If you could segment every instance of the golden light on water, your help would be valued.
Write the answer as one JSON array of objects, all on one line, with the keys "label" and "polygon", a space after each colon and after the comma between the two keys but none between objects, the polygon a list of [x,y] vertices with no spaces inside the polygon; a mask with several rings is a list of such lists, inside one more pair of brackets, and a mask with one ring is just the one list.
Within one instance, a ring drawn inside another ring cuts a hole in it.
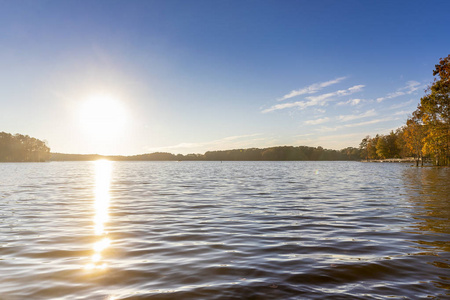
[{"label": "golden light on water", "polygon": [[97,241],[93,244],[93,253],[91,257],[91,261],[85,265],[85,269],[89,270],[100,269],[106,269],[107,265],[103,260],[102,252],[111,245],[111,241],[105,228],[109,218],[110,190],[110,185],[112,169],[112,162],[105,160],[99,160],[95,162],[95,199],[93,207],[94,207],[95,215],[93,219],[94,225],[94,232],[97,237]]},{"label": "golden light on water", "polygon": [[105,249],[109,247],[110,243],[110,239],[108,238],[103,238],[103,239],[95,243],[93,247],[94,251],[96,251],[98,253],[102,252]]},{"label": "golden light on water", "polygon": [[95,214],[94,220],[95,228],[95,235],[101,235],[105,233],[105,224],[109,218],[108,212],[109,208],[110,197],[109,192],[112,167],[111,162],[106,160],[100,160],[95,162],[95,170],[96,174],[95,187],[95,200],[94,204]]}]

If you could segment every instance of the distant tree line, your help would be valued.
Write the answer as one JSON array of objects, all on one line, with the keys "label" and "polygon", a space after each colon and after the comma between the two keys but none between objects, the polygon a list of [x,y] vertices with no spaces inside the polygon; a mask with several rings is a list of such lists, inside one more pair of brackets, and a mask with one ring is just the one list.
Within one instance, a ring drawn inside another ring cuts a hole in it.
[{"label": "distant tree line", "polygon": [[273,147],[261,149],[256,148],[218,151],[208,151],[203,156],[203,160],[209,160],[254,161],[327,161],[350,160],[359,160],[359,150],[355,148],[347,148],[340,150],[335,150],[325,149],[321,147],[314,147],[300,146],[296,147],[292,146],[283,146],[279,147]]},{"label": "distant tree line", "polygon": [[130,156],[111,156],[89,155],[70,154],[52,153],[51,160],[57,161],[61,161],[95,160],[103,158],[116,161],[209,161],[315,161],[356,160],[360,160],[360,149],[350,147],[340,150],[331,150],[320,147],[313,147],[301,146],[297,147],[291,146],[280,146],[260,149],[256,148],[227,150],[217,151],[209,151],[204,154],[189,154],[185,155],[160,152],[154,153]]},{"label": "distant tree line", "polygon": [[429,157],[435,165],[450,165],[450,54],[445,58],[441,58],[439,64],[435,65],[435,69],[432,74],[436,76],[432,84],[426,91],[426,95],[421,98],[417,108],[408,119],[404,126],[387,135],[377,135],[372,139],[369,135],[363,139],[360,145],[360,149],[362,158],[367,159],[402,158],[411,156],[416,158],[417,165],[422,162],[424,157]]},{"label": "distant tree line", "polygon": [[0,132],[0,162],[40,162],[49,160],[50,156],[50,148],[46,144],[46,143],[38,139],[25,135],[17,134],[13,135],[9,133],[4,132]]}]

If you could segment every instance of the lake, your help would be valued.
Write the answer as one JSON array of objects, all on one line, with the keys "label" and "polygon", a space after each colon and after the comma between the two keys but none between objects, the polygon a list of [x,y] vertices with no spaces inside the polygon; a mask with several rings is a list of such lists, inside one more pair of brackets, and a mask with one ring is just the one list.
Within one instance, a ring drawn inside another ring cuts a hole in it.
[{"label": "lake", "polygon": [[391,299],[450,298],[450,168],[416,168],[406,164],[337,162],[97,162],[1,163],[0,169],[0,299],[316,299]]}]

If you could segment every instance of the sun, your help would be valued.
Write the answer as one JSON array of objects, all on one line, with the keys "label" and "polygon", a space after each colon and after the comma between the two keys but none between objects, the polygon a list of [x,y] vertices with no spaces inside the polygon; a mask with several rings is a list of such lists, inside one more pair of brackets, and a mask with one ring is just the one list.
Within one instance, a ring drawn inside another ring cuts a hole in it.
[{"label": "sun", "polygon": [[111,138],[121,133],[124,129],[127,119],[127,114],[124,105],[120,100],[109,94],[96,94],[88,97],[81,106],[80,113],[80,121],[81,125],[85,131],[95,138],[101,139],[106,138]]}]

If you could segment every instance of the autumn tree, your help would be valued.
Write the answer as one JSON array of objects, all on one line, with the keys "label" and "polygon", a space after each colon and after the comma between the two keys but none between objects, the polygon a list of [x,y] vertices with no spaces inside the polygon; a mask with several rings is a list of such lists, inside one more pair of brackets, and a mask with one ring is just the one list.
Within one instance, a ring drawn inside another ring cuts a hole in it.
[{"label": "autumn tree", "polygon": [[389,151],[387,142],[385,137],[384,136],[380,136],[377,141],[376,146],[376,152],[378,156],[382,159],[389,158]]},{"label": "autumn tree", "polygon": [[420,108],[415,111],[411,117],[407,119],[406,125],[403,129],[403,138],[405,141],[405,147],[412,153],[415,158],[416,162],[417,167],[420,161],[423,166],[423,151],[425,134],[426,132],[420,114]]},{"label": "autumn tree", "polygon": [[435,69],[432,74],[436,76],[433,83],[427,90],[428,94],[421,98],[417,114],[422,117],[422,121],[427,131],[424,138],[423,153],[432,155],[436,165],[446,164],[450,164],[450,54],[445,58],[441,58],[439,64],[435,65]]},{"label": "autumn tree", "polygon": [[380,158],[377,152],[377,144],[380,137],[378,134],[375,137],[369,140],[367,146],[368,158],[371,159],[378,159]]},{"label": "autumn tree", "polygon": [[450,165],[450,54],[445,58],[441,58],[439,62],[435,67],[433,74],[435,78],[432,84],[426,91],[426,95],[421,98],[418,107],[408,119],[405,126],[385,136],[378,135],[373,138],[367,137],[363,139],[360,145],[360,149],[362,156],[370,159],[404,157],[412,154],[416,159],[416,166],[421,161],[423,165],[423,157],[428,156],[433,158],[436,165]]},{"label": "autumn tree", "polygon": [[407,147],[407,143],[405,137],[405,126],[402,126],[395,131],[396,138],[397,156],[401,158],[411,157],[413,155],[412,154],[411,150]]},{"label": "autumn tree", "polygon": [[379,136],[375,145],[376,149],[376,153],[380,159],[394,158],[397,157],[398,150],[397,148],[396,141],[397,139],[395,134],[392,130],[389,135],[383,135]]}]

